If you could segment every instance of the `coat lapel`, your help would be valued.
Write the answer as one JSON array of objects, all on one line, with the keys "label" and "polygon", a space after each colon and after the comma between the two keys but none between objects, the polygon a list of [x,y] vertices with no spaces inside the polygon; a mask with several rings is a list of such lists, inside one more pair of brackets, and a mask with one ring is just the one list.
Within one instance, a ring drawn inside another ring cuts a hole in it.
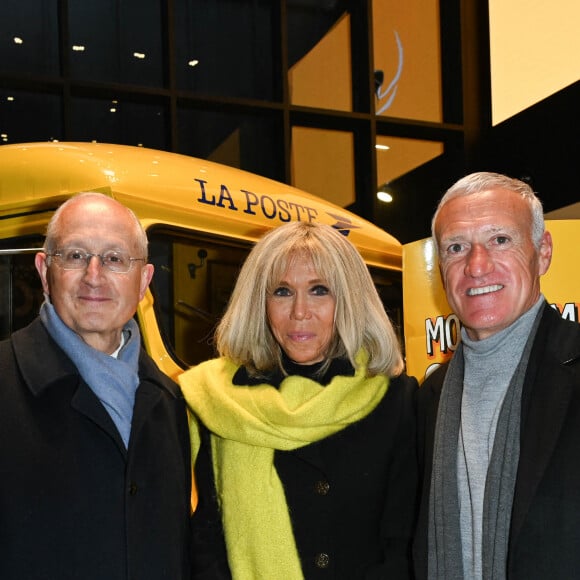
[{"label": "coat lapel", "polygon": [[524,384],[522,407],[522,429],[520,437],[521,445],[512,516],[510,537],[513,544],[516,540],[539,484],[547,468],[557,443],[568,409],[573,392],[573,381],[574,373],[570,365],[580,358],[580,344],[578,338],[578,329],[572,325],[561,325],[560,316],[547,305],[538,331],[536,341],[530,357],[530,363]]}]

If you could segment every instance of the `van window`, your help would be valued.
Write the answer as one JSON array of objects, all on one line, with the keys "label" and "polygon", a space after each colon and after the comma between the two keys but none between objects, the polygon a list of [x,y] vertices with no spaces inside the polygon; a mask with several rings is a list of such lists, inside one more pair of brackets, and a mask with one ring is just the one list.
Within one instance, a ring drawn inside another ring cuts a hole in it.
[{"label": "van window", "polygon": [[[29,324],[37,315],[44,298],[40,279],[34,265],[34,258],[35,252],[25,253],[2,253],[0,255],[0,339],[8,338],[12,332]],[[42,247],[43,237],[25,237],[5,239],[0,242],[0,250],[9,250]]]},{"label": "van window", "polygon": [[251,248],[251,244],[174,229],[156,228],[148,230],[149,244],[149,260],[155,267],[151,290],[153,294],[156,317],[167,349],[183,368],[217,356],[212,341],[216,325],[224,310],[236,280],[240,267]]}]

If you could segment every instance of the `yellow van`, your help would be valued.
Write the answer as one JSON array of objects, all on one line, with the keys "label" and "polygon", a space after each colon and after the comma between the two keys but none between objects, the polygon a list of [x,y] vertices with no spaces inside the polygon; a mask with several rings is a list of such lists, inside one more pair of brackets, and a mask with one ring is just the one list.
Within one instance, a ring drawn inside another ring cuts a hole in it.
[{"label": "yellow van", "polygon": [[186,367],[213,356],[212,333],[228,299],[240,266],[254,243],[268,230],[290,220],[316,221],[329,224],[338,229],[357,246],[370,269],[380,294],[396,326],[402,329],[402,246],[394,237],[365,220],[342,208],[292,187],[230,167],[182,155],[138,147],[93,143],[31,143],[0,146],[0,339],[28,323],[36,316],[43,298],[41,287],[33,263],[33,253],[42,247],[47,224],[55,209],[68,197],[82,191],[100,191],[133,209],[148,233],[150,262],[155,265],[155,274],[149,291],[139,307],[137,315],[146,348],[162,370],[174,378]]}]

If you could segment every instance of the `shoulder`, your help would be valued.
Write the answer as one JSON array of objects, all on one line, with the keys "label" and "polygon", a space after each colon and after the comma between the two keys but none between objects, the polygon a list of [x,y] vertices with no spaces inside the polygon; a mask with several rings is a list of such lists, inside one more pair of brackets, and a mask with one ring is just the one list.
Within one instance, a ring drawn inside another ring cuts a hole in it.
[{"label": "shoulder", "polygon": [[438,402],[443,385],[444,380],[449,366],[449,361],[442,364],[427,376],[423,382],[422,382],[417,394],[417,398],[419,405],[427,405],[432,401]]},{"label": "shoulder", "polygon": [[580,323],[563,319],[558,311],[546,303],[535,338],[530,359],[532,363],[540,361],[544,364],[580,368]]},{"label": "shoulder", "polygon": [[176,399],[182,399],[183,397],[179,385],[159,369],[148,353],[142,348],[140,353],[139,362],[139,378],[142,383],[145,382],[151,383],[161,389],[164,394]]},{"label": "shoulder", "polygon": [[403,374],[390,378],[387,390],[377,409],[384,409],[378,413],[383,412],[401,414],[406,414],[413,411],[416,394],[419,388],[417,379],[404,373]]},{"label": "shoulder", "polygon": [[226,381],[231,383],[234,375],[240,366],[225,357],[218,357],[200,363],[184,371],[178,378],[179,383],[182,389],[191,389],[201,384],[205,384],[220,381]]},{"label": "shoulder", "polygon": [[416,392],[419,388],[418,380],[413,376],[408,375],[405,373],[389,379],[389,385],[388,390],[395,392],[401,396],[415,396]]}]

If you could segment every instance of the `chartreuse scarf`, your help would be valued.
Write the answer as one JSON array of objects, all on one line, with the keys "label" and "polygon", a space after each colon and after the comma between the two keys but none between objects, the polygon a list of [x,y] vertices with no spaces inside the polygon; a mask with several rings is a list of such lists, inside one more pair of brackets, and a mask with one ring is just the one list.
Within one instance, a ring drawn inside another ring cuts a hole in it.
[{"label": "chartreuse scarf", "polygon": [[183,373],[179,379],[187,404],[211,432],[214,473],[224,528],[230,568],[235,580],[295,580],[303,577],[282,484],[274,467],[274,451],[297,449],[330,436],[369,414],[385,395],[388,385],[387,376],[366,377],[366,354],[362,352],[357,356],[355,376],[336,376],[324,387],[309,378],[294,376],[285,378],[278,389],[270,385],[238,386],[231,381],[239,367],[227,359],[221,358],[205,362]]}]

